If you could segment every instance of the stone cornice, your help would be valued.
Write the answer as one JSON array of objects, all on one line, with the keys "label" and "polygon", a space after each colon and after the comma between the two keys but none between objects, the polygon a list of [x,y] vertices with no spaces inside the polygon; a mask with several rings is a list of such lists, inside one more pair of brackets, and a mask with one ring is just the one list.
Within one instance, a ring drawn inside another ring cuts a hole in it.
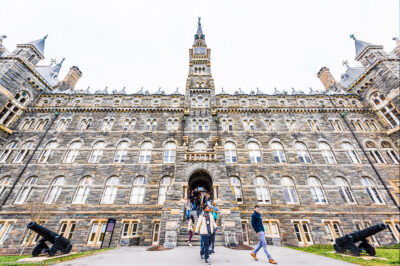
[{"label": "stone cornice", "polygon": [[52,112],[52,110],[59,112],[123,112],[151,113],[171,112],[174,113],[183,113],[183,108],[144,108],[122,107],[77,107],[73,106],[69,107],[49,106],[44,107],[31,107],[27,109],[27,112]]}]

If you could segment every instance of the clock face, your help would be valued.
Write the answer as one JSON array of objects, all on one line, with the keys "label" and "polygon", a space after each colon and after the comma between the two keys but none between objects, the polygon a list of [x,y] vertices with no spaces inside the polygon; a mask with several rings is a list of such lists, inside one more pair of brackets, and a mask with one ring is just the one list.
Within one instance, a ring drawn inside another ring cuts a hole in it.
[{"label": "clock face", "polygon": [[204,55],[206,53],[206,49],[203,47],[199,47],[201,48],[195,48],[194,50],[194,54],[197,55]]}]

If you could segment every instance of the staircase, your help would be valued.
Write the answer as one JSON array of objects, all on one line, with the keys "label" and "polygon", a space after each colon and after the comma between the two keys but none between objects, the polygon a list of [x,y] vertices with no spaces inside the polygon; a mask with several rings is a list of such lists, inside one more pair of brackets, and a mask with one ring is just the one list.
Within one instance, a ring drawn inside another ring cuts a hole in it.
[{"label": "staircase", "polygon": [[[178,246],[188,246],[189,233],[187,227],[188,223],[185,218],[185,220],[181,223],[180,232],[178,238]],[[224,237],[222,232],[221,231],[221,227],[219,227],[220,232],[216,232],[215,239],[215,246],[223,246],[224,244]],[[200,236],[199,234],[195,234],[193,233],[192,241],[192,245],[195,246],[200,246]],[[198,218],[195,210],[194,209],[191,213],[194,217],[195,222],[194,224],[196,227],[198,219]]]}]

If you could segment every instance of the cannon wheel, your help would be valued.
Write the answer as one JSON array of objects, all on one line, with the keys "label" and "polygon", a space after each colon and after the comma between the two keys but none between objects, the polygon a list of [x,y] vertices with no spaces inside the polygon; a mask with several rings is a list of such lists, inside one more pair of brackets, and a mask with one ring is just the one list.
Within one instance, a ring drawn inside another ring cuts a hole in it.
[{"label": "cannon wheel", "polygon": [[34,257],[37,257],[39,255],[43,252],[49,249],[47,245],[43,242],[39,242],[39,244],[37,244],[34,248],[32,252],[32,256]]},{"label": "cannon wheel", "polygon": [[341,248],[339,245],[335,244],[333,246],[334,250],[338,253],[344,253],[345,251],[345,249]]},{"label": "cannon wheel", "polygon": [[364,249],[366,252],[367,253],[372,256],[375,256],[376,254],[375,248],[368,242],[369,241],[365,239],[359,246],[360,249]]}]

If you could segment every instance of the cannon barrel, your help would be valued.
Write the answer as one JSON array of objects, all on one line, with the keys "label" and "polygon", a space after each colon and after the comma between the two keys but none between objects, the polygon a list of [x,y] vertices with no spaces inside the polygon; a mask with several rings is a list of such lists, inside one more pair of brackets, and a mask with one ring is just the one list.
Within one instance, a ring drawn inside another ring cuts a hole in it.
[{"label": "cannon barrel", "polygon": [[51,231],[44,227],[32,221],[27,226],[27,228],[32,230],[38,234],[51,243],[54,244],[56,240],[56,237],[59,236],[59,235],[52,231]]},{"label": "cannon barrel", "polygon": [[382,223],[379,223],[379,224],[366,228],[362,230],[358,231],[352,233],[336,239],[336,243],[340,244],[341,242],[346,241],[347,237],[348,238],[352,239],[352,242],[355,243],[367,238],[377,233],[386,229],[386,225]]}]

